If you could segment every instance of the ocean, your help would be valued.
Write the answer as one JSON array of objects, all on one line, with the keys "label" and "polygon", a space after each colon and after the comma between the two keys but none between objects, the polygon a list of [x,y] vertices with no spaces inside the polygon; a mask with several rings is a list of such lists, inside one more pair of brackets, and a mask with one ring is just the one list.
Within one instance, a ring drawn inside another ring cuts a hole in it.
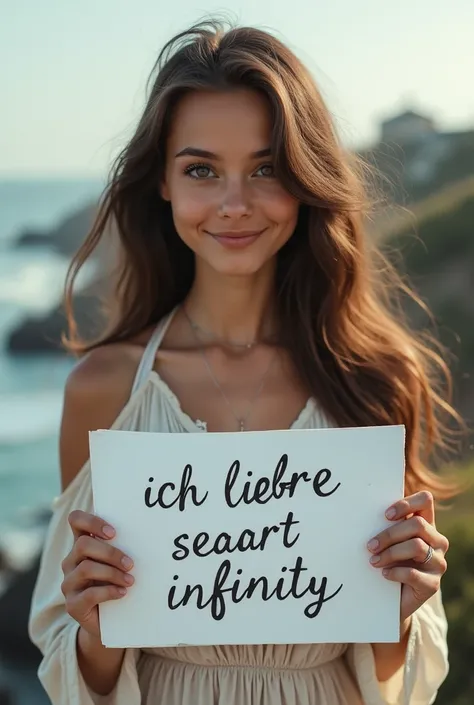
[{"label": "ocean", "polygon": [[0,180],[0,532],[1,546],[18,566],[28,561],[38,544],[38,533],[34,526],[34,513],[48,507],[59,490],[58,439],[64,384],[73,364],[70,358],[46,355],[14,356],[7,354],[5,345],[9,330],[26,315],[42,313],[60,298],[68,261],[43,247],[13,247],[17,236],[26,229],[45,230],[55,226],[61,219],[99,196],[102,186],[99,180],[59,179],[19,180]]}]

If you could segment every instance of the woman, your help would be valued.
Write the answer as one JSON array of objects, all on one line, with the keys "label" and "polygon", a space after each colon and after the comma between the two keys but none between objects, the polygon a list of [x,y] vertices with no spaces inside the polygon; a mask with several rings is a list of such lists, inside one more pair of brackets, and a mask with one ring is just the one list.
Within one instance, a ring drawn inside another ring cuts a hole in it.
[{"label": "woman", "polygon": [[[425,465],[430,452],[443,444],[439,411],[455,414],[432,387],[432,371],[444,370],[441,360],[413,336],[389,309],[393,289],[377,275],[380,270],[363,232],[366,200],[360,179],[337,139],[327,110],[307,71],[287,48],[269,34],[249,28],[223,30],[215,23],[191,28],[170,42],[160,56],[157,75],[138,130],[119,158],[95,226],[73,262],[68,290],[69,299],[76,273],[100,241],[112,218],[120,236],[122,259],[115,297],[116,315],[100,339],[86,345],[77,338],[72,317],[68,348],[85,354],[67,382],[61,431],[60,452],[63,493],[57,501],[32,606],[31,636],[44,655],[39,675],[54,704],[201,705],[240,703],[330,705],[431,703],[447,671],[446,624],[439,589],[448,542],[435,528],[433,497],[443,497],[447,491]],[[115,530],[93,515],[87,433],[97,427],[174,433],[403,424],[407,425],[406,495],[386,511],[393,525],[368,544],[367,558],[387,579],[402,583],[400,643],[254,646],[127,650],[101,647],[97,605],[133,590],[133,559],[111,545]]]}]

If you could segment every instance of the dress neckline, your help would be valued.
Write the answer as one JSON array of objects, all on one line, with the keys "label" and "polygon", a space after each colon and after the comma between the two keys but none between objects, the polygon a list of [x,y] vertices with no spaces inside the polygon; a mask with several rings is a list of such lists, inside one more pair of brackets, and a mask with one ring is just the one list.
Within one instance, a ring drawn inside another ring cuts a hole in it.
[{"label": "dress neckline", "polygon": [[[181,403],[178,397],[155,369],[151,369],[148,376],[148,381],[154,384],[161,392],[172,408],[176,416],[182,424],[184,428],[191,432],[208,432],[206,422],[198,419],[194,419],[183,410]],[[316,403],[313,397],[309,397],[307,401],[295,419],[290,426],[280,430],[295,430],[304,427],[305,422],[316,409]]]}]

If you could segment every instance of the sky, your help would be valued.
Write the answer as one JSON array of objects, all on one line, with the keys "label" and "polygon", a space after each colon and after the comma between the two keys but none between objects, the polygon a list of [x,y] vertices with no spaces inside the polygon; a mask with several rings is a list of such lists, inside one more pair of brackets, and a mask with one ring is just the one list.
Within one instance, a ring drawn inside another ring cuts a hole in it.
[{"label": "sky", "polygon": [[0,0],[0,176],[103,176],[133,130],[144,104],[146,80],[161,46],[169,37],[206,15],[229,10],[239,24],[249,24],[274,31],[309,66],[323,94],[344,142],[352,146],[366,145],[378,139],[380,121],[404,109],[414,109],[435,118],[441,129],[474,129],[474,0],[329,0],[220,0],[6,0]]}]

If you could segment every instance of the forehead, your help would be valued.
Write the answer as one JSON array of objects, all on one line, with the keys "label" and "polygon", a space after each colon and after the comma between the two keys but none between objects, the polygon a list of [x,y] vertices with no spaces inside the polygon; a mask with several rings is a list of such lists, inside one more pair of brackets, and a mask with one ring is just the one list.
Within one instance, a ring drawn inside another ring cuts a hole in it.
[{"label": "forehead", "polygon": [[271,140],[271,121],[269,107],[264,97],[255,91],[239,89],[234,91],[224,92],[207,92],[195,91],[184,96],[179,102],[174,111],[168,142],[173,150],[178,151],[188,146],[199,147],[220,154],[228,154],[234,151],[239,153],[256,151],[269,147]]}]

